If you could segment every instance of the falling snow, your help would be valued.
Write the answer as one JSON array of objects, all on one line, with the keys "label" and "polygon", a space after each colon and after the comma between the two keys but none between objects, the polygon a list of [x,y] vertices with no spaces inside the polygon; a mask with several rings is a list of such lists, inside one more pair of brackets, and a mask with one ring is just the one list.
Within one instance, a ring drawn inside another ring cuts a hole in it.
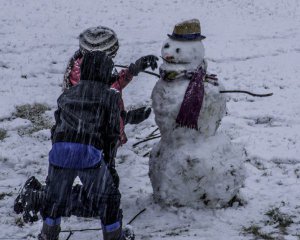
[{"label": "falling snow", "polygon": [[[259,93],[273,92],[274,96],[267,98],[255,98],[242,94],[227,94],[227,115],[223,117],[219,130],[229,137],[231,142],[245,148],[245,163],[246,179],[240,191],[241,196],[245,201],[243,205],[220,209],[177,207],[164,208],[154,202],[152,188],[149,176],[149,152],[160,139],[155,139],[133,147],[133,144],[148,136],[157,127],[152,113],[149,119],[138,125],[125,126],[129,142],[118,150],[116,162],[121,181],[120,186],[125,223],[144,207],[148,209],[132,223],[137,236],[141,239],[259,239],[266,236],[276,239],[299,239],[299,191],[300,165],[299,80],[300,4],[298,0],[216,0],[208,1],[188,0],[183,2],[171,0],[161,1],[117,1],[89,1],[67,0],[63,1],[11,0],[1,1],[0,30],[1,55],[0,66],[0,167],[0,238],[35,239],[41,228],[41,220],[33,224],[23,224],[20,216],[13,212],[13,201],[25,180],[33,174],[44,183],[47,174],[48,154],[51,147],[50,132],[48,122],[54,123],[53,114],[57,105],[56,101],[61,92],[63,74],[68,60],[78,48],[78,34],[86,28],[102,24],[115,29],[120,41],[120,50],[114,62],[127,65],[146,54],[161,55],[160,51],[167,34],[171,34],[175,23],[194,17],[200,19],[203,35],[207,36],[203,42],[210,72],[216,74],[226,89],[241,89]],[[151,93],[158,79],[146,74],[139,74],[123,92],[126,109],[152,105]],[[63,229],[100,228],[99,219],[72,217],[63,219]],[[36,118],[24,118],[16,114],[16,107],[27,105],[41,104],[46,106],[44,112],[31,112]],[[101,231],[77,232],[70,239],[101,239]],[[65,232],[60,238],[68,237]]]}]

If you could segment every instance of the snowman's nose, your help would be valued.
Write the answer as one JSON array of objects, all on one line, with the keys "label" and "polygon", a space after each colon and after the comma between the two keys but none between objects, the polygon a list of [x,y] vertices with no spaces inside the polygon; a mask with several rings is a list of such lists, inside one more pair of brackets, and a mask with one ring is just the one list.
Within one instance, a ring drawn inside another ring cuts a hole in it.
[{"label": "snowman's nose", "polygon": [[166,55],[165,58],[167,60],[174,60],[174,56],[170,55]]}]

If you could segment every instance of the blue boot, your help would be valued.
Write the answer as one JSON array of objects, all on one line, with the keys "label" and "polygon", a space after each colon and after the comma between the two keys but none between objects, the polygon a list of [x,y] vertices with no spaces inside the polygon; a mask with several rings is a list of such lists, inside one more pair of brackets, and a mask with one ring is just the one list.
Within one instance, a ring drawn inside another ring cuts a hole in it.
[{"label": "blue boot", "polygon": [[131,226],[129,225],[128,225],[122,229],[120,222],[116,222],[116,223],[110,225],[102,226],[103,232],[103,239],[106,240],[133,240],[135,239],[135,235]]},{"label": "blue boot", "polygon": [[61,219],[59,218],[56,219],[46,218],[43,223],[43,226],[41,232],[38,236],[38,240],[58,240],[59,238],[60,230],[61,232],[60,223]]}]

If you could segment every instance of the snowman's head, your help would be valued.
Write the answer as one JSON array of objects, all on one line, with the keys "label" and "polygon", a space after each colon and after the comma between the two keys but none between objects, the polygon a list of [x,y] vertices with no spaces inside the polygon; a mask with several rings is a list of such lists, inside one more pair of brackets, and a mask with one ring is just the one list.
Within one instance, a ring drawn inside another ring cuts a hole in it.
[{"label": "snowman's head", "polygon": [[187,41],[179,41],[168,38],[163,44],[161,51],[162,57],[164,59],[164,63],[169,64],[175,64],[186,65],[184,64],[190,65],[197,66],[203,62],[205,54],[204,46],[201,40]]},{"label": "snowman's head", "polygon": [[201,34],[200,20],[196,19],[192,19],[183,21],[175,25],[174,29],[172,34],[168,34],[169,37],[163,44],[161,53],[164,60],[164,67],[171,68],[175,68],[174,64],[175,65],[180,68],[187,70],[198,66],[203,63],[205,54],[204,47],[202,41],[206,37]]}]

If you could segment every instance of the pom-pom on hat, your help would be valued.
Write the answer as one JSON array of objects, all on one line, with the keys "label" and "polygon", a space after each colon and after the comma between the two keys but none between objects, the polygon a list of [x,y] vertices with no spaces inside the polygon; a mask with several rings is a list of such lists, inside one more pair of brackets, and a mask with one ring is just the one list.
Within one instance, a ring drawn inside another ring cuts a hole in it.
[{"label": "pom-pom on hat", "polygon": [[175,25],[172,35],[168,34],[169,37],[174,40],[181,41],[191,41],[196,40],[200,41],[206,38],[205,36],[201,35],[201,31],[200,22],[198,19],[192,19],[190,20],[184,21]]},{"label": "pom-pom on hat", "polygon": [[119,47],[118,40],[116,33],[111,29],[103,26],[99,26],[97,27],[92,27],[85,30],[79,35],[79,41],[80,49],[83,51],[89,51],[87,52],[96,51],[101,51],[106,52],[107,55],[111,56],[115,56],[117,51]]}]

